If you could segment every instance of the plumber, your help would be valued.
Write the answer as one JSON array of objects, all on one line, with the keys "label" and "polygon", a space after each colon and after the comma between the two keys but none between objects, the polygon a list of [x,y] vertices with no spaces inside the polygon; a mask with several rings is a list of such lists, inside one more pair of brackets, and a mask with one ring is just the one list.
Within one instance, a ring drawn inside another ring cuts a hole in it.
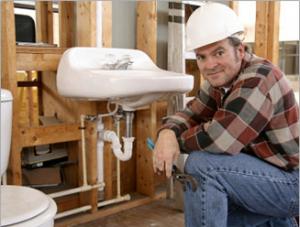
[{"label": "plumber", "polygon": [[167,177],[171,177],[171,169],[180,152],[190,154],[185,164],[185,172],[197,179],[198,185],[195,193],[188,184],[184,196],[185,224],[189,227],[232,227],[297,226],[293,216],[298,216],[299,206],[299,174],[298,170],[299,158],[299,134],[298,130],[299,108],[291,88],[283,72],[269,61],[250,53],[243,43],[243,28],[234,12],[228,7],[222,4],[211,2],[195,10],[186,24],[187,49],[195,52],[199,69],[205,80],[195,98],[187,104],[184,110],[164,119],[164,124],[159,131],[153,154],[153,166],[155,172],[165,171]]}]

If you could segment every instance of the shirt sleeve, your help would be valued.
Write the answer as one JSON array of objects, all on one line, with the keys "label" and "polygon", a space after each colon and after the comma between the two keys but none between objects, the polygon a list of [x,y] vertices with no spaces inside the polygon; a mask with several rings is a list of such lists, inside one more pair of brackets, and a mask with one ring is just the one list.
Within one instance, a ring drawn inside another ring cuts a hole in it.
[{"label": "shirt sleeve", "polygon": [[178,138],[179,138],[181,134],[185,131],[210,120],[211,120],[215,113],[218,107],[221,103],[221,92],[217,89],[211,87],[208,82],[204,81],[204,84],[199,91],[196,97],[192,100],[188,102],[185,109],[178,112],[174,115],[163,118],[163,126],[159,129],[158,133],[163,129],[169,129],[173,130]]},{"label": "shirt sleeve", "polygon": [[189,152],[197,150],[204,150],[215,153],[223,153],[236,154],[240,152],[245,146],[253,141],[265,127],[273,114],[273,108],[272,103],[265,80],[259,77],[254,77],[252,78],[240,81],[233,87],[224,101],[224,104],[214,114],[211,121],[207,123],[206,127],[204,129],[203,124],[198,125],[194,125],[182,133],[179,139],[179,143],[181,147],[185,152]]}]

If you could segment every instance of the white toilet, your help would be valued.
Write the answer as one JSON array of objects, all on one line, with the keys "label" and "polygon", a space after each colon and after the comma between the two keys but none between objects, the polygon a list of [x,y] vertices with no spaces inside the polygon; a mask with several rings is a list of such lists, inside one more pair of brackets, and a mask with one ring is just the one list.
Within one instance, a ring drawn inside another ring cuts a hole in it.
[{"label": "white toilet", "polygon": [[[13,227],[54,227],[54,217],[57,211],[57,206],[53,199],[40,191],[29,187],[10,185],[0,185],[0,197],[1,209],[0,226],[2,227],[6,226]],[[1,152],[0,150],[1,158],[1,177],[5,172],[8,166],[11,138],[12,124],[12,101],[13,99],[11,93],[7,90],[1,88]]]}]

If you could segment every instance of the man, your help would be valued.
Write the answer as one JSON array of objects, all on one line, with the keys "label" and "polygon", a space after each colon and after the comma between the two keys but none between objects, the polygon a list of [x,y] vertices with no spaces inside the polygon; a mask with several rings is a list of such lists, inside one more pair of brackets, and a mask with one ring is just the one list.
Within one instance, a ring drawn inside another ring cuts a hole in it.
[{"label": "man", "polygon": [[166,118],[163,126],[159,131],[153,158],[154,172],[166,171],[166,176],[170,177],[173,163],[181,152],[190,154],[185,165],[185,172],[193,176],[198,182],[198,188],[194,193],[189,184],[185,193],[185,218],[186,226],[193,227],[213,227],[272,226],[276,227],[297,226],[293,217],[298,215],[299,205],[298,166],[299,162],[298,121],[299,109],[292,90],[282,72],[270,62],[247,52],[241,38],[243,28],[234,12],[227,6],[217,3],[208,3],[194,11],[187,23],[186,31],[187,37],[187,49],[195,52],[199,69],[205,79],[197,96],[189,102],[184,110]]}]

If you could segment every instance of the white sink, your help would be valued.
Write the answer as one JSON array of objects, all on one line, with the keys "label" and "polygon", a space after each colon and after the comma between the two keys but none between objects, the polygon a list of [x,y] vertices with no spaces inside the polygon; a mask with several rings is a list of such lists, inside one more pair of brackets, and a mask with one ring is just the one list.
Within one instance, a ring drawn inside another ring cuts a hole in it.
[{"label": "white sink", "polygon": [[144,52],[138,50],[109,48],[95,48],[75,47],[67,50],[63,55],[60,61],[57,73],[57,87],[59,94],[63,96],[77,99],[94,100],[106,100],[119,104],[128,109],[135,109],[148,104],[156,100],[169,97],[175,94],[183,94],[193,89],[193,76],[159,69]]}]

